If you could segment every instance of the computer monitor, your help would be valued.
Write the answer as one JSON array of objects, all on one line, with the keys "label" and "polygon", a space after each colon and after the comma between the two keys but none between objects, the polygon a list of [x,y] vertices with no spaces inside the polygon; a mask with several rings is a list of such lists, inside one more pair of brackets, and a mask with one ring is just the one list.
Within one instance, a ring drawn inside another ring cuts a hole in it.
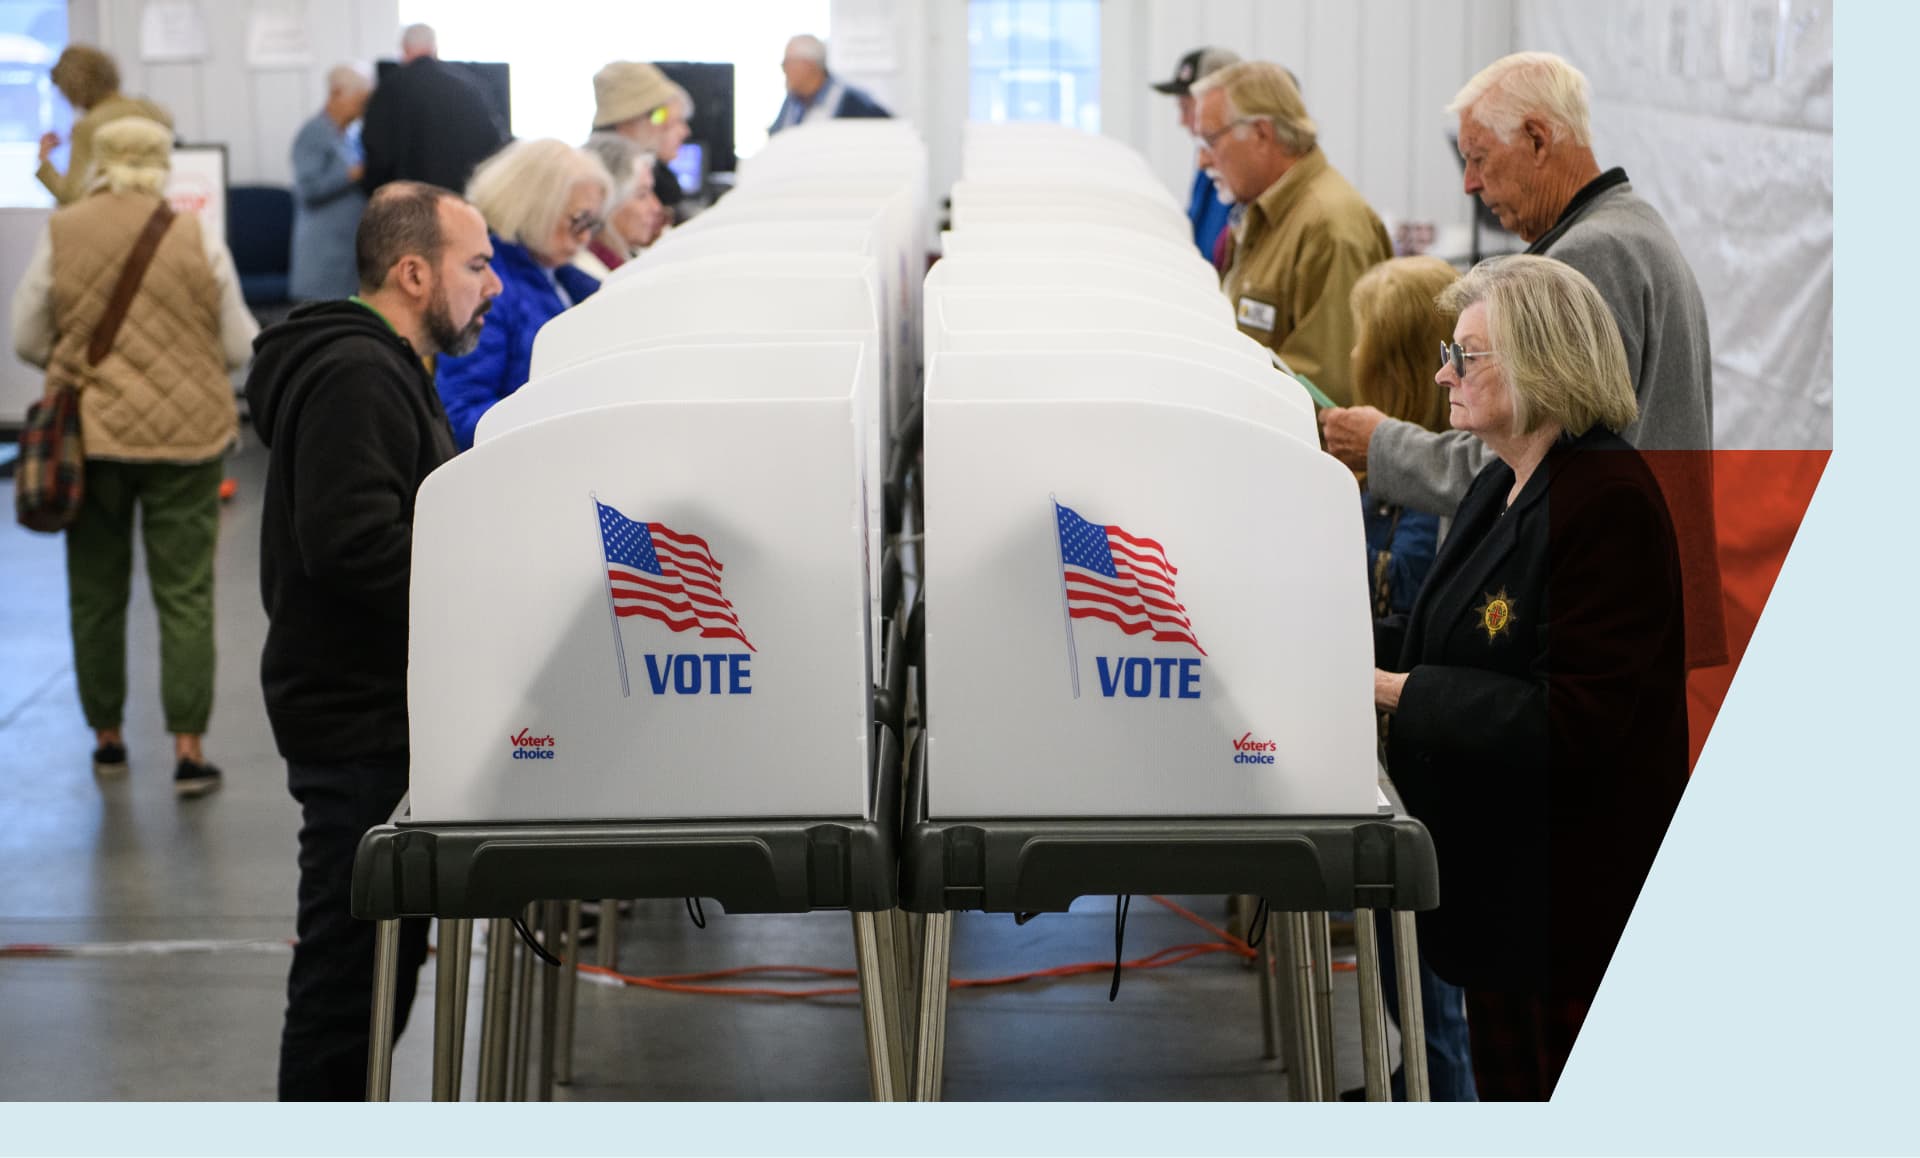
[{"label": "computer monitor", "polygon": [[700,142],[689,140],[681,144],[673,160],[668,163],[668,168],[672,171],[682,190],[688,196],[697,196],[703,188],[707,171],[704,146]]},{"label": "computer monitor", "polygon": [[[689,125],[689,138],[703,146],[705,172],[733,172],[736,166],[735,141],[735,75],[733,63],[662,61],[655,63],[668,78],[685,89],[694,102],[695,110]],[[699,186],[687,186],[690,192]]]}]

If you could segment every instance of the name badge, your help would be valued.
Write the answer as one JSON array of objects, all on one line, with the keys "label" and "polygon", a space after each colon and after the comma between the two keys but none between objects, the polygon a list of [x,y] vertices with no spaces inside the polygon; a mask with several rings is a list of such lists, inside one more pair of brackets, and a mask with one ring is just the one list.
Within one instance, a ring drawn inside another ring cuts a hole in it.
[{"label": "name badge", "polygon": [[1237,321],[1240,326],[1271,332],[1274,328],[1276,320],[1276,309],[1273,305],[1243,296],[1237,302]]}]

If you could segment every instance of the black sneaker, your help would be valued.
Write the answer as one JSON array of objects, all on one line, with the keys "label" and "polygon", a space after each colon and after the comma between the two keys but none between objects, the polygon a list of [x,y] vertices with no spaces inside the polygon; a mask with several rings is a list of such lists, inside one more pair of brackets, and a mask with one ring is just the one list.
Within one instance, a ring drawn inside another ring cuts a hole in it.
[{"label": "black sneaker", "polygon": [[123,776],[128,772],[128,756],[124,744],[114,743],[108,743],[97,746],[92,757],[93,772],[97,777],[112,778]]},{"label": "black sneaker", "polygon": [[221,772],[216,766],[206,762],[196,762],[182,757],[178,762],[174,777],[174,787],[177,797],[199,797],[217,790],[221,784]]}]

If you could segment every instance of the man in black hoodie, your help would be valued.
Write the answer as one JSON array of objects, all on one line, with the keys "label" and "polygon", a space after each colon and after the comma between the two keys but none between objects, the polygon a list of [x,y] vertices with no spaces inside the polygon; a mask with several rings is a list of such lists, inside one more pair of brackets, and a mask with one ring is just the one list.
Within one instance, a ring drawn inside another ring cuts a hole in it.
[{"label": "man in black hoodie", "polygon": [[[246,391],[255,427],[270,450],[261,533],[261,582],[269,629],[262,659],[262,687],[277,745],[288,766],[290,792],[301,805],[299,910],[279,1073],[282,1100],[346,1100],[366,1093],[374,927],[350,916],[349,893],[354,852],[364,831],[386,820],[408,788],[409,743],[406,684],[412,513],[417,489],[428,474],[455,454],[455,444],[426,359],[471,351],[501,281],[493,274],[487,228],[479,212],[452,192],[415,182],[396,182],[374,194],[358,228],[355,246],[361,292],[349,300],[304,306],[258,337]],[[426,921],[404,923],[395,1033],[403,1029],[426,948]]]}]

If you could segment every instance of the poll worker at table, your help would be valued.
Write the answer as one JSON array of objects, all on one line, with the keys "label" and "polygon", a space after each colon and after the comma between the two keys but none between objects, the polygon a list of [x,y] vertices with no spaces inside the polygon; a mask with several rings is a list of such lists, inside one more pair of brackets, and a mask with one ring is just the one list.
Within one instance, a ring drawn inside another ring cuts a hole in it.
[{"label": "poll worker at table", "polygon": [[799,124],[839,118],[876,119],[891,117],[889,111],[865,91],[834,76],[828,69],[828,51],[826,43],[818,37],[804,34],[790,38],[782,60],[782,69],[786,82],[786,96],[779,112],[767,131],[771,135]]},{"label": "poll worker at table", "polygon": [[[1524,52],[1501,58],[1466,83],[1447,109],[1457,117],[1466,193],[1479,196],[1505,227],[1530,243],[1527,252],[1555,258],[1582,272],[1603,294],[1622,336],[1639,414],[1620,434],[1641,451],[1661,482],[1678,535],[1685,577],[1689,668],[1707,667],[1728,662],[1712,489],[1712,368],[1707,311],[1699,286],[1674,234],[1657,210],[1636,193],[1623,169],[1601,170],[1591,146],[1588,80],[1568,62],[1548,52]],[[1483,444],[1459,431],[1435,434],[1367,407],[1325,410],[1321,415],[1326,447],[1351,466],[1365,470],[1376,495],[1439,515],[1450,512],[1490,456]]]},{"label": "poll worker at table", "polygon": [[[350,300],[306,304],[260,336],[246,390],[256,429],[269,450],[260,532],[260,578],[268,626],[260,673],[266,708],[292,793],[301,808],[297,931],[280,1052],[278,1093],[281,1100],[356,1100],[365,1096],[373,983],[375,927],[350,915],[352,866],[360,837],[390,817],[409,784],[407,666],[413,506],[422,481],[456,452],[426,359],[472,348],[501,285],[489,265],[490,245],[482,216],[452,192],[420,182],[389,182],[373,195],[356,233],[360,293]],[[404,1030],[426,948],[426,920],[402,921],[394,1033]]]},{"label": "poll worker at table", "polygon": [[516,141],[480,167],[469,188],[468,199],[485,215],[492,238],[493,267],[504,287],[477,345],[470,353],[439,359],[438,388],[460,450],[470,449],[481,415],[528,381],[534,337],[547,321],[595,293],[600,282],[570,262],[602,228],[613,189],[612,178],[596,155],[553,138]]},{"label": "poll worker at table", "polygon": [[1287,69],[1269,62],[1249,61],[1227,67],[1193,83],[1201,165],[1216,170],[1234,199],[1246,207],[1222,285],[1242,331],[1268,347],[1341,405],[1351,398],[1349,357],[1355,333],[1348,299],[1354,284],[1367,269],[1393,255],[1383,223],[1356,190],[1332,167],[1318,145],[1317,130]]},{"label": "poll worker at table", "polygon": [[1550,1097],[1686,783],[1688,750],[1680,565],[1667,505],[1645,461],[1618,434],[1637,414],[1623,346],[1607,303],[1584,275],[1550,258],[1517,256],[1484,262],[1441,297],[1460,316],[1436,380],[1449,391],[1450,424],[1483,442],[1494,456],[1470,484],[1404,631],[1377,630],[1376,704],[1387,714],[1387,762],[1408,809],[1432,834],[1444,889],[1440,908],[1420,916],[1420,948],[1440,977],[1465,988],[1478,1093],[1483,1100],[1536,1100]]}]

